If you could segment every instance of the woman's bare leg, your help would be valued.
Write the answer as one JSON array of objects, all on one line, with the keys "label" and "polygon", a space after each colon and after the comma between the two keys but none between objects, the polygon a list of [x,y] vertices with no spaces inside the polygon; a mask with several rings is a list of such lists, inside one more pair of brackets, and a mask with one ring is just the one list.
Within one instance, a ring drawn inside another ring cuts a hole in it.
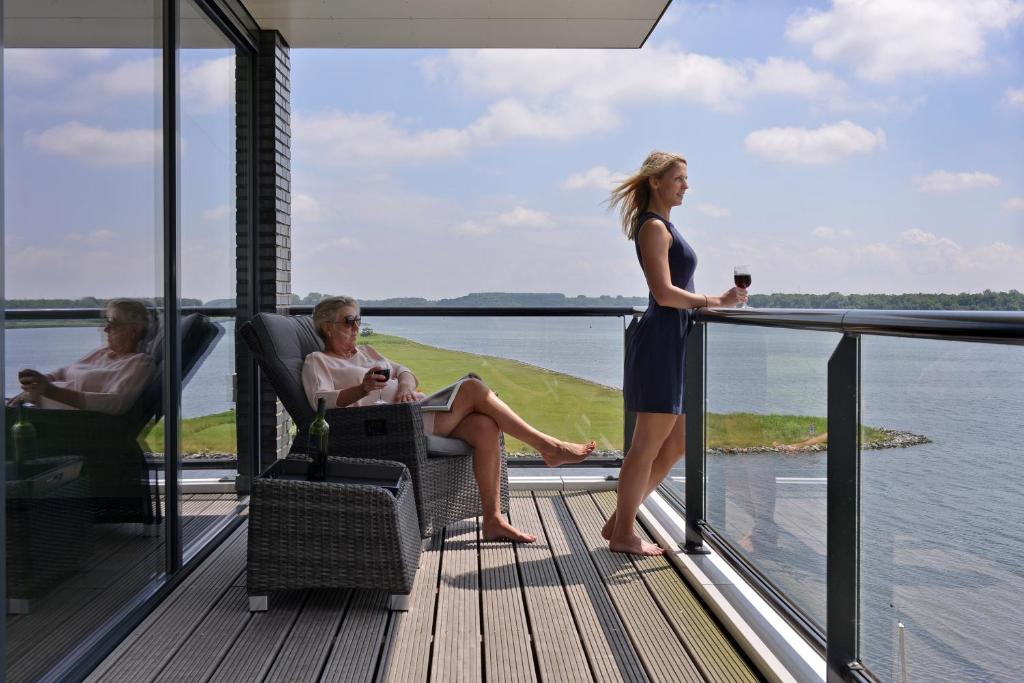
[{"label": "woman's bare leg", "polygon": [[580,444],[565,442],[543,433],[531,426],[517,414],[481,381],[474,379],[463,381],[450,412],[437,414],[435,418],[435,432],[439,434],[451,433],[464,418],[471,413],[481,413],[491,418],[503,432],[535,448],[541,455],[548,466],[553,467],[585,459],[595,449],[596,443]]},{"label": "woman's bare leg", "polygon": [[638,413],[632,442],[621,469],[616,509],[616,521],[611,531],[609,545],[610,551],[644,555],[659,555],[665,552],[659,546],[643,541],[634,531],[636,513],[646,494],[653,463],[681,416],[671,414],[649,413]]},{"label": "woman's bare leg", "polygon": [[483,517],[483,539],[488,540],[506,540],[529,543],[535,541],[536,537],[521,531],[511,525],[501,513],[501,477],[499,431],[496,423],[488,416],[478,413],[470,413],[449,434],[468,442],[474,449],[473,464],[475,477],[481,497]]},{"label": "woman's bare leg", "polygon": [[[685,456],[685,417],[679,419],[669,436],[663,444],[651,466],[651,471],[642,501],[646,499],[661,483],[665,479],[681,458]],[[614,511],[602,529],[601,534],[606,540],[610,540],[616,517]]]}]

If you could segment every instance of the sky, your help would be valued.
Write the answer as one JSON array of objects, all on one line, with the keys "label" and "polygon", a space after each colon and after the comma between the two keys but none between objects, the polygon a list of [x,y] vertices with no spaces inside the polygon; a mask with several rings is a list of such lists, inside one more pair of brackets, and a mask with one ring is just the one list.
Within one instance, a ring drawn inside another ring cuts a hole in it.
[{"label": "sky", "polygon": [[[476,291],[564,292],[568,295],[644,295],[647,289],[633,250],[605,203],[612,182],[631,173],[654,148],[677,152],[688,158],[691,189],[670,219],[698,253],[697,291],[719,293],[730,285],[733,265],[750,265],[754,292],[951,292],[1022,288],[1024,254],[1024,2],[1009,0],[834,0],[830,2],[682,2],[676,0],[640,50],[292,50],[292,290],[348,293],[367,300],[395,296],[449,297]],[[76,51],[71,55],[6,50],[7,296],[112,295],[127,285],[157,287],[158,183],[152,139],[159,113],[145,51]],[[230,296],[233,268],[230,50],[194,50],[183,53],[183,295],[206,299]],[[61,263],[61,278],[55,281],[45,264]]]}]

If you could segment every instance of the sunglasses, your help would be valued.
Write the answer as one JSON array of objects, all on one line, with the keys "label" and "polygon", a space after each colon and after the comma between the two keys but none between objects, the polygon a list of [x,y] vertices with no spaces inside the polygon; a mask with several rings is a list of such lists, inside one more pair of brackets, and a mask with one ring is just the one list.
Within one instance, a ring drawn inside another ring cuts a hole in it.
[{"label": "sunglasses", "polygon": [[349,327],[361,326],[361,317],[349,315],[340,320],[336,321],[332,321],[331,324],[343,324]]}]

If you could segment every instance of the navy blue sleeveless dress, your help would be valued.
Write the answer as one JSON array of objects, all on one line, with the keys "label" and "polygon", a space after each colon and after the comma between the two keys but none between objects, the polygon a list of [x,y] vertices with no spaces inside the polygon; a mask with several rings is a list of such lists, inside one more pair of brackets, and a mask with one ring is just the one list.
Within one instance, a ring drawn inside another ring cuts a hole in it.
[{"label": "navy blue sleeveless dress", "polygon": [[[661,306],[656,303],[654,296],[649,293],[648,307],[636,326],[625,351],[624,376],[624,398],[626,410],[637,412],[684,414],[685,354],[686,336],[692,324],[691,311]],[[673,239],[668,254],[671,281],[674,286],[694,292],[693,276],[697,265],[697,255],[670,222],[651,212],[646,212],[638,218],[640,227],[651,218],[659,218],[667,227]],[[643,268],[638,232],[634,240],[638,260]],[[651,224],[641,229],[660,229]]]}]

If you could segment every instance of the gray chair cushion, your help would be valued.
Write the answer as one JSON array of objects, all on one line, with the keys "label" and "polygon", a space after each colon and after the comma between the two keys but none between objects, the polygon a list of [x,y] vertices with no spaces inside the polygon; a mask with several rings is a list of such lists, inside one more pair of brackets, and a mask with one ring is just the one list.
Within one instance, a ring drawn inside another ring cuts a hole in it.
[{"label": "gray chair cushion", "polygon": [[428,434],[427,439],[428,457],[448,457],[472,455],[473,450],[466,442],[459,439],[451,438]]}]

